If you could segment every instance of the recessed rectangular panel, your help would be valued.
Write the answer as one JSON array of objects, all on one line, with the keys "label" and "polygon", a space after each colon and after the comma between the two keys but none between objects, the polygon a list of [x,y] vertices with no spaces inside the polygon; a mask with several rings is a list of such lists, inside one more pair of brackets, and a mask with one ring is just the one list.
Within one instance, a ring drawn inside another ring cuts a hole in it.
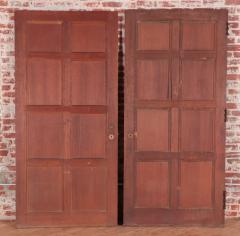
[{"label": "recessed rectangular panel", "polygon": [[181,150],[184,151],[209,152],[214,151],[214,114],[212,110],[199,110],[195,109],[197,110],[182,110],[181,113]]},{"label": "recessed rectangular panel", "polygon": [[215,32],[215,26],[214,22],[191,21],[190,21],[184,21],[182,24],[182,48],[185,50],[214,50]]},{"label": "recessed rectangular panel", "polygon": [[32,21],[27,24],[27,29],[26,44],[29,51],[50,52],[57,52],[61,51],[62,33],[62,22],[60,21]]},{"label": "recessed rectangular panel", "polygon": [[180,168],[180,181],[179,204],[179,208],[212,208],[212,197],[214,185],[213,178],[213,169],[212,162],[208,161],[203,162],[199,161],[192,162],[188,161],[181,161]]},{"label": "recessed rectangular panel", "polygon": [[214,59],[208,59],[200,60],[202,59],[188,60],[187,59],[182,61],[182,95],[182,99],[185,100],[206,100],[213,99],[214,97],[214,74],[215,66]]},{"label": "recessed rectangular panel", "polygon": [[34,167],[32,166],[27,169],[27,200],[28,205],[27,208],[28,212],[59,212],[63,211],[63,185],[62,168],[58,166],[56,167],[49,166],[47,167]]},{"label": "recessed rectangular panel", "polygon": [[169,208],[169,191],[170,187],[169,170],[168,162],[164,161],[156,161],[154,162],[138,162],[136,169],[136,198],[135,207],[140,208]]},{"label": "recessed rectangular panel", "polygon": [[63,118],[61,113],[51,112],[47,113],[33,112],[28,113],[28,126],[27,130],[28,134],[28,142],[27,146],[28,150],[28,158],[63,158],[64,148],[64,125]]},{"label": "recessed rectangular panel", "polygon": [[137,49],[140,50],[169,50],[170,44],[170,27],[168,22],[155,21],[151,21],[147,22],[139,22],[137,25]]},{"label": "recessed rectangular panel", "polygon": [[71,156],[74,158],[104,158],[105,156],[106,130],[106,118],[105,114],[81,114],[83,115],[74,114],[72,115],[71,136]]},{"label": "recessed rectangular panel", "polygon": [[159,110],[157,109],[138,109],[137,112],[137,151],[168,151],[169,149],[169,114],[168,110],[164,109]]},{"label": "recessed rectangular panel", "polygon": [[166,100],[168,97],[169,74],[169,66],[168,59],[162,59],[160,60],[139,60],[137,63],[137,93],[138,99],[147,100]]},{"label": "recessed rectangular panel", "polygon": [[27,101],[29,105],[60,105],[62,102],[61,94],[62,86],[62,70],[61,59],[33,58],[28,60],[27,71],[27,97]]},{"label": "recessed rectangular panel", "polygon": [[72,61],[71,68],[71,82],[72,94],[71,92],[72,100],[72,105],[102,105],[106,104],[106,74],[105,61],[94,61]]},{"label": "recessed rectangular panel", "polygon": [[71,197],[72,203],[72,211],[88,211],[86,210],[106,211],[107,203],[107,171],[105,167],[87,166],[83,167],[75,167],[71,168],[72,182],[72,199]]},{"label": "recessed rectangular panel", "polygon": [[82,22],[72,22],[71,27],[71,38],[70,36],[71,44],[71,51],[74,52],[105,52],[106,44],[106,24],[105,22],[93,21],[84,21]]}]

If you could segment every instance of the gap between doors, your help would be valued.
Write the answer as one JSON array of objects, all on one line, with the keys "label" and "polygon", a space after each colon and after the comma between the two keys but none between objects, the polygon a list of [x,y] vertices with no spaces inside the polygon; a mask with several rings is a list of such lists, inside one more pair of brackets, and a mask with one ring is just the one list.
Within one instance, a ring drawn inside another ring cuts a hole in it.
[{"label": "gap between doors", "polygon": [[123,225],[123,195],[124,173],[124,58],[123,33],[123,29],[121,26],[121,21],[119,24],[119,31],[118,39],[119,37],[118,58],[118,225]]}]

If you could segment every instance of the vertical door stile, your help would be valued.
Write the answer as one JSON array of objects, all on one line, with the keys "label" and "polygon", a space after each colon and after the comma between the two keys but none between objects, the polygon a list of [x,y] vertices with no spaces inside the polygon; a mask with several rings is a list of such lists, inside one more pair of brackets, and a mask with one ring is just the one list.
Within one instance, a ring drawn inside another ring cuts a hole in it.
[{"label": "vertical door stile", "polygon": [[[16,49],[20,48],[23,50],[16,50],[16,77],[20,77],[23,78],[22,81],[16,80],[16,114],[18,114],[18,119],[16,119],[16,133],[19,133],[23,135],[22,139],[18,140],[16,147],[16,153],[18,153],[18,158],[16,158],[16,163],[17,173],[23,173],[16,178],[16,185],[17,189],[16,196],[17,201],[16,206],[16,216],[19,220],[19,225],[26,221],[26,203],[27,201],[25,193],[26,191],[26,184],[22,184],[26,182],[26,161],[25,157],[26,153],[26,146],[24,141],[26,138],[26,132],[25,134],[26,126],[26,117],[24,114],[24,106],[26,99],[26,71],[25,67],[27,59],[26,54],[26,35],[21,32],[26,31],[26,25],[19,19],[16,23],[16,45]],[[21,99],[18,98],[21,97]]]},{"label": "vertical door stile", "polygon": [[[134,61],[130,59],[136,56],[134,54],[135,49],[135,45],[131,42],[135,42],[135,34],[136,30],[135,21],[135,14],[131,14],[130,11],[126,16],[126,29],[125,33],[126,45],[126,50],[125,63],[130,66],[125,67],[126,69],[124,85],[124,92],[130,96],[125,96],[124,103],[125,101],[124,110],[125,117],[124,126],[124,153],[129,153],[129,161],[127,164],[124,160],[124,192],[129,194],[128,195],[124,202],[124,214],[127,219],[131,213],[131,207],[130,207],[133,203],[133,191],[132,187],[134,179],[131,172],[134,167],[133,155],[131,155],[133,147],[135,146],[136,141],[132,135],[136,128],[132,122],[134,110],[133,109],[134,102],[133,97],[135,88],[134,87],[134,80],[135,66]],[[130,49],[134,46],[133,50]],[[129,179],[126,178],[129,177]]]},{"label": "vertical door stile", "polygon": [[[171,183],[171,206],[174,210],[175,209],[177,208],[178,188],[178,171],[179,159],[180,157],[178,153],[179,153],[179,107],[177,106],[172,105],[171,110],[171,149],[170,151],[177,154],[176,155],[171,161],[171,166],[172,168],[170,173],[172,182]],[[172,31],[171,46],[172,44],[171,51],[171,76],[170,80],[172,81],[171,94],[171,101],[174,105],[174,102],[179,100],[179,63],[180,47],[179,49],[180,41],[180,37],[179,39],[180,31],[180,25],[178,20],[173,20],[172,23]]]},{"label": "vertical door stile", "polygon": [[[64,187],[65,213],[66,215],[70,214],[71,210],[71,189],[68,187],[71,186],[71,175],[69,166],[70,152],[70,127],[71,120],[70,113],[66,110],[63,111],[64,121],[64,129],[65,135],[64,133],[65,144],[64,167]],[[71,81],[70,72],[70,59],[67,55],[70,53],[69,49],[69,45],[68,41],[70,36],[69,28],[70,24],[66,16],[66,14],[63,19],[63,28],[62,33],[63,31],[62,40],[63,49],[62,52],[63,74],[63,88],[62,86],[63,94],[63,108],[69,106],[70,104],[70,85]]]},{"label": "vertical door stile", "polygon": [[[111,47],[107,47],[107,52],[106,65],[108,73],[107,74],[107,82],[108,80],[106,91],[112,91],[112,93],[108,93],[107,96],[109,110],[113,112],[108,112],[107,117],[107,123],[106,125],[107,129],[106,138],[108,145],[109,153],[108,160],[109,164],[108,165],[113,167],[108,169],[108,176],[107,181],[109,181],[108,201],[109,217],[108,215],[109,222],[114,225],[117,221],[117,215],[116,199],[118,199],[117,192],[118,181],[117,176],[118,167],[116,163],[116,159],[118,155],[117,149],[118,143],[118,112],[116,108],[118,103],[118,89],[117,91],[118,83],[118,37],[112,37],[112,35],[118,35],[118,16],[116,13],[114,16],[108,12],[107,17],[108,22],[107,26],[109,29],[107,35],[107,45],[111,45]],[[111,178],[112,175],[115,178]]]}]

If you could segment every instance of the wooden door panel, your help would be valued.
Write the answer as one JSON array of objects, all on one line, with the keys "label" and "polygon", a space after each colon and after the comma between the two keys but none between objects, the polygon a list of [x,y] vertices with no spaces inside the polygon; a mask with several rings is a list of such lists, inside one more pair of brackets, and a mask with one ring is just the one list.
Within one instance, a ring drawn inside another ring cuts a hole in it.
[{"label": "wooden door panel", "polygon": [[29,105],[58,105],[62,104],[62,64],[60,59],[40,58],[31,58],[28,60],[27,71],[27,86],[28,96],[27,100]]},{"label": "wooden door panel", "polygon": [[214,76],[215,64],[214,59],[201,58],[198,60],[192,60],[194,59],[187,60],[187,59],[182,61],[182,76],[181,74],[182,82],[182,99],[185,100],[210,100],[214,98]]},{"label": "wooden door panel", "polygon": [[71,27],[71,51],[74,52],[105,52],[106,46],[106,24],[105,22],[95,21],[86,21],[82,22],[72,22]]},{"label": "wooden door panel", "polygon": [[164,100],[168,99],[169,95],[168,91],[169,85],[169,63],[168,59],[154,60],[149,60],[151,59],[147,60],[139,60],[137,63],[137,79],[138,77],[137,86],[137,96],[139,100]]},{"label": "wooden door panel", "polygon": [[166,151],[166,153],[169,149],[169,111],[165,109],[158,110],[154,109],[138,109],[137,112],[137,151]]},{"label": "wooden door panel", "polygon": [[53,21],[55,20],[47,21],[31,21],[31,20],[27,22],[27,29],[26,35],[27,39],[27,50],[29,51],[42,52],[60,52],[62,47],[61,34],[62,36],[62,21]]},{"label": "wooden door panel", "polygon": [[142,22],[138,23],[137,30],[137,44],[138,50],[168,50],[170,46],[170,26],[168,22],[154,22],[148,21],[150,22],[145,21],[147,22]]},{"label": "wooden door panel", "polygon": [[183,33],[182,34],[182,48],[185,50],[213,50],[215,45],[214,40],[215,42],[215,22],[199,21],[183,21],[182,26]]},{"label": "wooden door panel", "polygon": [[135,208],[169,208],[170,198],[170,193],[169,164],[167,161],[155,162],[147,161],[149,162],[138,162],[136,169],[136,197]]},{"label": "wooden door panel", "polygon": [[64,128],[63,114],[55,112],[51,113],[29,112],[27,118],[28,118],[27,123],[28,123],[27,128],[27,132],[28,140],[27,144],[29,148],[28,149],[28,159],[35,158],[53,158],[62,159],[64,156]]},{"label": "wooden door panel", "polygon": [[193,162],[181,160],[180,165],[180,181],[179,204],[179,208],[183,208],[187,209],[191,208],[195,209],[208,208],[213,208],[213,188],[214,184],[213,165],[211,161],[199,161]]},{"label": "wooden door panel", "polygon": [[224,127],[226,56],[226,40],[225,29],[227,18],[226,10],[181,10],[174,10],[130,11],[126,13],[126,77],[125,86],[125,121],[124,198],[124,223],[128,225],[187,224],[223,224],[224,220],[223,200],[224,182]]},{"label": "wooden door panel", "polygon": [[181,96],[183,100],[212,100],[214,97],[214,84],[215,78],[214,80],[215,61],[213,58],[209,58],[201,57],[203,58],[195,59],[184,59],[181,64],[182,68],[181,72],[182,71],[181,77],[182,81],[182,87]]},{"label": "wooden door panel", "polygon": [[71,66],[71,73],[72,105],[106,105],[106,68],[104,60],[90,60],[88,61],[72,61]]},{"label": "wooden door panel", "polygon": [[17,206],[17,227],[39,226],[116,225],[117,221],[117,148],[118,140],[117,129],[118,125],[117,116],[117,98],[118,27],[117,12],[68,12],[21,11],[16,13],[16,53],[17,141]]},{"label": "wooden door panel", "polygon": [[71,180],[72,186],[71,184],[72,190],[71,194],[72,196],[71,201],[72,211],[103,211],[107,212],[107,168],[100,166],[101,167],[91,166],[86,166],[82,167],[71,167]]},{"label": "wooden door panel", "polygon": [[99,114],[89,115],[84,114],[84,115],[72,115],[71,138],[71,158],[105,158],[106,144],[105,146],[106,138],[106,118],[105,114]]},{"label": "wooden door panel", "polygon": [[27,169],[27,194],[28,202],[27,211],[32,213],[37,212],[63,212],[63,172],[61,166],[41,166],[43,167],[35,166],[29,166]]},{"label": "wooden door panel", "polygon": [[214,135],[214,111],[210,110],[185,110],[181,111],[181,126],[180,130],[181,136],[181,150],[183,151],[208,152],[214,152],[214,142],[215,144]]}]

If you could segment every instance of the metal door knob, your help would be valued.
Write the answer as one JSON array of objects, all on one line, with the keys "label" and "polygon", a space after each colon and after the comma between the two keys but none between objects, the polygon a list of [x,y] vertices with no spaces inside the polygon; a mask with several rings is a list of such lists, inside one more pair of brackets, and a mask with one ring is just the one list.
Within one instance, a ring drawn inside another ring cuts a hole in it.
[{"label": "metal door knob", "polygon": [[137,132],[135,131],[136,132],[131,133],[133,132],[129,132],[127,136],[128,136],[129,139],[131,139],[135,137],[137,137]]},{"label": "metal door knob", "polygon": [[115,137],[114,134],[109,134],[108,138],[110,139],[108,140],[114,140]]}]

